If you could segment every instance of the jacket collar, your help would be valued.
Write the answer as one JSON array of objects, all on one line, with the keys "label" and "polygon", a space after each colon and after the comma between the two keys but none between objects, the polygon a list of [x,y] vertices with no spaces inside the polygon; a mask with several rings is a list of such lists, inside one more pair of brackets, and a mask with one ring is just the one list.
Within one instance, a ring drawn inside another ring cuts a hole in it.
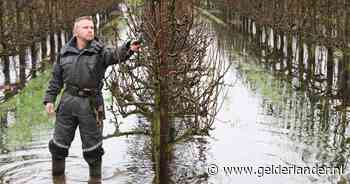
[{"label": "jacket collar", "polygon": [[[68,53],[80,54],[80,52],[76,46],[76,38],[74,35],[61,50],[61,55]],[[104,46],[99,40],[96,36],[94,39],[95,40],[92,40],[84,50],[84,51],[94,53],[98,53],[102,50]]]}]

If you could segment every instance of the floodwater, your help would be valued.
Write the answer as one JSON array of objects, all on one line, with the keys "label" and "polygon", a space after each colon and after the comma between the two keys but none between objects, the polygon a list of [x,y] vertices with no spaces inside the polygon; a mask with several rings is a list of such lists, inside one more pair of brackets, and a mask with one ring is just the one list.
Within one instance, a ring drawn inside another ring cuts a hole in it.
[{"label": "floodwater", "polygon": [[[340,172],[345,179],[349,170],[347,166],[349,155],[349,130],[347,126],[349,118],[349,112],[344,109],[337,109],[338,100],[315,95],[311,93],[312,89],[304,90],[295,89],[292,84],[292,79],[286,79],[278,75],[273,75],[271,71],[257,62],[255,56],[239,50],[228,44],[222,48],[221,58],[233,64],[224,79],[227,86],[218,100],[222,105],[214,124],[215,129],[209,132],[210,136],[204,137],[196,137],[190,141],[176,145],[170,167],[172,183],[205,183],[226,184],[235,183],[254,184],[258,183],[267,184],[326,184],[337,183],[340,179]],[[46,125],[35,126],[24,143],[13,143],[9,138],[8,128],[1,128],[0,151],[0,183],[26,183],[45,184],[52,183],[50,156],[47,145],[52,133],[52,125]],[[150,151],[149,138],[140,135],[109,138],[104,141],[103,174],[102,182],[106,184],[125,183],[152,183],[154,175],[154,170]],[[83,161],[79,133],[77,133],[70,150],[66,165],[66,182],[71,184],[88,183],[88,165]],[[126,119],[120,119],[123,123],[120,129],[125,132],[143,122],[142,118],[133,116]],[[114,126],[107,118],[104,127],[104,135],[113,134]],[[217,40],[224,42],[225,38],[217,36]],[[19,136],[23,132],[17,132]]]}]

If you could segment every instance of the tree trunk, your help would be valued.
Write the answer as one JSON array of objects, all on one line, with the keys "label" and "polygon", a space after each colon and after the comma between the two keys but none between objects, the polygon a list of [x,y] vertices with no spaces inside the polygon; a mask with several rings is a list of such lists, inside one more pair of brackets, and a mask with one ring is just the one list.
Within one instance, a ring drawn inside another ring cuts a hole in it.
[{"label": "tree trunk", "polygon": [[[5,8],[4,7],[4,2],[2,1],[0,1],[0,41],[3,48],[3,53],[7,53],[8,51],[8,49],[6,41],[3,33],[4,33],[5,26],[3,21],[4,15],[3,16]],[[3,71],[4,75],[5,95],[9,88],[10,80],[9,59],[8,54],[4,54],[1,59],[2,59],[3,63]]]},{"label": "tree trunk", "polygon": [[50,52],[50,58],[49,60],[51,64],[53,64],[55,60],[55,39],[54,34],[55,36],[55,30],[54,19],[53,15],[54,7],[52,0],[50,0],[46,3],[48,4],[49,18],[49,34]]},{"label": "tree trunk", "polygon": [[[37,51],[35,41],[37,39],[33,39],[30,46],[31,60],[31,66],[32,64],[31,73],[31,77],[34,78],[36,77],[37,63],[37,55],[36,57]],[[30,8],[29,17],[29,21],[30,29],[33,31],[35,31],[34,24],[33,15],[34,11],[33,13],[33,7]]]},{"label": "tree trunk", "polygon": [[24,47],[25,46],[20,46],[19,53],[19,63],[20,67],[19,76],[20,81],[19,82],[19,88],[23,88],[25,85],[26,79],[26,75],[25,71],[26,67],[26,51]]},{"label": "tree trunk", "polygon": [[[157,43],[159,47],[160,53],[160,90],[159,88],[160,96],[160,101],[159,105],[160,109],[160,169],[159,167],[160,172],[160,176],[159,180],[161,184],[168,183],[169,177],[169,169],[168,164],[169,160],[169,154],[167,150],[167,146],[169,141],[169,116],[168,111],[169,107],[168,100],[168,73],[167,75],[168,68],[168,64],[167,60],[169,44],[167,41],[169,37],[169,33],[168,30],[169,26],[166,21],[170,14],[175,12],[169,12],[168,10],[169,3],[168,0],[159,0],[159,21],[160,35],[158,38]],[[175,7],[175,4],[171,5]],[[171,17],[176,15],[170,15]]]},{"label": "tree trunk", "polygon": [[5,81],[4,80],[5,89],[5,93],[9,90],[10,90],[10,64],[9,58],[8,56],[4,56],[2,57],[3,65],[3,70]]},{"label": "tree trunk", "polygon": [[61,50],[62,46],[62,32],[60,28],[58,28],[57,33],[57,44],[58,52]]},{"label": "tree trunk", "polygon": [[[18,43],[19,51],[19,88],[23,88],[25,84],[26,78],[25,70],[26,66],[25,60],[26,52],[24,43],[22,42],[23,43]],[[24,38],[21,36],[23,24],[21,16],[21,10],[19,6],[19,4],[16,0],[16,20],[17,34],[17,39],[21,41],[25,41],[27,40],[22,40],[26,38]]]},{"label": "tree trunk", "polygon": [[42,72],[45,68],[47,64],[46,62],[48,61],[46,61],[47,57],[47,40],[46,42],[47,37],[46,32],[42,34],[41,37],[41,45],[40,43],[41,47],[41,65],[40,69]]},{"label": "tree trunk", "polygon": [[[303,45],[301,31],[300,33],[299,31],[298,36],[299,37],[297,45],[299,46],[298,51],[299,51],[298,56],[299,54],[298,62],[299,80],[301,85],[303,84],[304,78],[303,80],[304,72],[304,49]],[[304,86],[299,86],[302,87]]]},{"label": "tree trunk", "polygon": [[334,66],[333,59],[333,49],[332,47],[328,47],[327,50],[328,50],[327,65],[327,91],[326,93],[330,95],[332,94],[333,78],[333,71],[334,73],[333,64]]},{"label": "tree trunk", "polygon": [[312,78],[314,77],[315,65],[315,48],[314,44],[310,43],[308,45],[308,60],[307,64],[308,62],[307,77],[307,81],[310,82],[311,82]]},{"label": "tree trunk", "polygon": [[291,76],[292,76],[293,58],[292,39],[293,41],[292,36],[292,34],[290,33],[288,33],[287,38],[287,65],[288,75]]},{"label": "tree trunk", "polygon": [[33,42],[30,47],[31,55],[32,68],[31,69],[31,76],[32,78],[36,78],[37,66],[37,51],[36,47],[35,42]]},{"label": "tree trunk", "polygon": [[278,32],[275,27],[273,30],[273,64],[272,68],[273,66],[272,70],[275,71],[277,70],[276,66],[278,62],[280,57],[279,55],[278,46],[277,48],[278,44],[278,37],[279,35],[277,34]]}]

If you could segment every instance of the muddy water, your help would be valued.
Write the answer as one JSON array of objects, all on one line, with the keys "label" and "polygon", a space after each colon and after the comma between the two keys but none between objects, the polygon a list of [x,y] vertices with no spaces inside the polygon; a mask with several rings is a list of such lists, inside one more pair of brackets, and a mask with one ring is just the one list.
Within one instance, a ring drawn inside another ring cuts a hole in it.
[{"label": "muddy water", "polygon": [[[19,146],[15,147],[15,150],[7,151],[6,148],[12,145],[2,144],[0,159],[0,174],[1,178],[0,183],[53,183],[53,179],[51,176],[51,167],[50,154],[48,150],[47,144],[52,134],[52,129],[46,126],[42,126],[40,131],[37,135],[33,135],[31,142],[23,143],[26,146]],[[107,153],[104,155],[103,172],[103,183],[125,183],[132,174],[133,167],[130,163],[131,157],[127,154],[131,143],[132,144],[138,143],[135,137],[130,137],[110,138],[104,141],[104,147]],[[66,183],[87,183],[88,179],[88,166],[84,161],[82,157],[79,131],[77,131],[75,139],[72,144],[66,165]],[[112,133],[114,126],[111,124],[105,123],[104,132],[106,135]],[[125,127],[121,125],[121,130],[124,130],[131,126],[132,122],[137,122],[135,118],[130,118],[125,122],[130,122]]]}]

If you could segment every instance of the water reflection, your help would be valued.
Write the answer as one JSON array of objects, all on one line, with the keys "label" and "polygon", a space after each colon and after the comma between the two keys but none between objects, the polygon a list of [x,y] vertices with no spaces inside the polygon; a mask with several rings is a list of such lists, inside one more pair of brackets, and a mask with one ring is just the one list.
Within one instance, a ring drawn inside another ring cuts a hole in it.
[{"label": "water reflection", "polygon": [[199,137],[194,138],[189,141],[187,141],[173,145],[169,144],[161,146],[168,146],[169,149],[168,154],[164,159],[156,159],[160,152],[154,152],[155,149],[152,149],[152,142],[150,138],[144,136],[140,137],[138,136],[128,140],[128,154],[130,158],[129,162],[126,166],[129,178],[129,183],[202,183],[206,183],[208,176],[203,168],[207,165],[206,160],[206,156],[208,148],[208,143],[207,138]]},{"label": "water reflection", "polygon": [[[245,87],[253,91],[254,96],[262,99],[258,103],[257,123],[257,127],[263,127],[263,131],[284,139],[289,138],[277,144],[284,147],[288,145],[283,154],[297,154],[295,160],[283,157],[280,153],[272,156],[279,158],[285,163],[296,163],[300,165],[322,165],[332,167],[342,168],[348,173],[347,163],[349,158],[348,131],[349,114],[348,107],[348,95],[345,95],[343,90],[348,90],[344,76],[345,70],[341,64],[345,58],[336,57],[332,48],[321,46],[314,47],[304,44],[304,49],[301,49],[297,40],[286,42],[286,37],[271,34],[257,33],[251,34],[255,31],[232,28],[230,33],[215,26],[219,39],[223,41],[221,47],[226,50],[229,56],[236,61],[237,76]],[[336,176],[316,177],[305,181],[309,183],[334,183],[340,178]],[[268,48],[268,42],[261,41],[260,37],[270,37],[266,40],[273,40],[277,37],[280,41],[276,46]],[[292,60],[288,60],[287,52],[299,56]],[[269,147],[276,144],[276,140],[274,140]],[[240,23],[234,26],[241,27]],[[284,38],[284,44],[280,40]],[[286,48],[291,51],[285,52]],[[303,54],[298,52],[304,50]],[[237,54],[231,52],[235,50]],[[304,55],[308,57],[299,57]]]}]

